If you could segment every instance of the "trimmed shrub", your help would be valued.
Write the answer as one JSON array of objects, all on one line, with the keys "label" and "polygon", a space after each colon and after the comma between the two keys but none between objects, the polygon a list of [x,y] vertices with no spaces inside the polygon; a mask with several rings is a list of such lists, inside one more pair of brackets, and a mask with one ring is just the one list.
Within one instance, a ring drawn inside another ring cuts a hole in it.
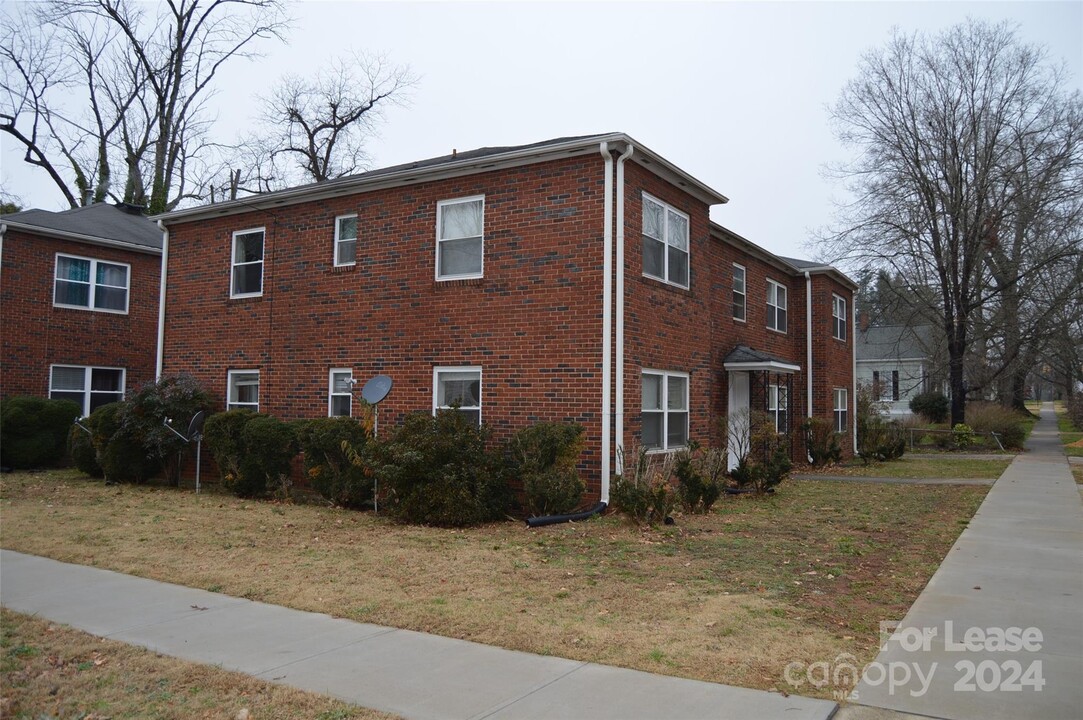
[{"label": "trimmed shrub", "polygon": [[21,396],[5,399],[0,405],[0,465],[17,469],[28,469],[58,465],[64,458],[68,433],[73,422],[82,413],[78,403],[65,399],[52,399]]},{"label": "trimmed shrub", "polygon": [[813,417],[805,420],[802,426],[805,436],[806,448],[813,466],[820,466],[839,462],[843,454],[833,422],[823,418]]},{"label": "trimmed shrub", "polygon": [[501,459],[486,449],[490,434],[486,428],[476,426],[470,417],[454,409],[434,414],[416,413],[408,416],[390,441],[380,445],[377,454],[377,474],[382,486],[389,488],[390,512],[400,520],[413,523],[453,527],[472,525],[503,518],[510,503],[510,491],[500,472]]},{"label": "trimmed shrub", "polygon": [[776,432],[773,419],[765,413],[755,412],[748,416],[748,437],[747,450],[738,459],[738,465],[730,473],[730,478],[738,487],[751,489],[758,494],[763,494],[776,488],[787,476],[792,469],[789,448],[789,435]]},{"label": "trimmed shrub", "polygon": [[93,440],[94,430],[93,414],[82,420],[81,427],[73,424],[69,432],[68,444],[69,452],[76,467],[85,474],[95,478],[104,478],[104,473],[98,460],[97,453]]},{"label": "trimmed shrub", "polygon": [[581,502],[586,487],[575,467],[583,448],[583,429],[581,425],[550,422],[540,422],[518,431],[508,444],[506,453],[512,470],[522,480],[527,509],[530,514],[537,516],[563,513],[574,510]]},{"label": "trimmed shrub", "polygon": [[949,402],[947,397],[939,392],[932,391],[919,394],[910,400],[909,406],[911,411],[925,417],[929,422],[938,424],[946,421],[949,413]]},{"label": "trimmed shrub", "polygon": [[898,424],[892,421],[886,421],[878,416],[874,416],[859,424],[858,431],[858,454],[867,466],[871,461],[886,461],[902,457],[907,447],[907,440],[906,431]]},{"label": "trimmed shrub", "polygon": [[[373,471],[367,457],[370,437],[365,427],[355,419],[347,417],[330,417],[303,421],[296,424],[296,432],[299,448],[304,455],[304,470],[313,488],[323,497],[332,503],[346,508],[360,508],[372,503],[373,496]],[[347,448],[353,452],[352,457],[359,459],[357,463],[353,462]]]},{"label": "trimmed shrub", "polygon": [[972,428],[968,425],[963,423],[958,423],[952,429],[952,441],[955,448],[960,450],[968,448],[974,444],[975,440]]},{"label": "trimmed shrub", "polygon": [[242,433],[246,424],[257,415],[246,408],[213,414],[207,419],[204,426],[203,437],[219,471],[220,480],[225,487],[230,488],[238,481],[241,471],[240,467],[244,452]]},{"label": "trimmed shrub", "polygon": [[[1026,416],[1020,412],[996,403],[982,402],[974,402],[967,405],[966,414],[968,423],[975,433],[986,434],[995,431],[1000,437],[1000,441],[1006,449],[1022,449],[1026,438]],[[990,440],[989,445],[995,447],[995,441]]]},{"label": "trimmed shrub", "polygon": [[610,490],[610,500],[616,509],[638,521],[652,524],[665,521],[672,513],[679,500],[679,496],[671,481],[676,461],[674,453],[648,454],[645,448],[632,448],[631,464],[625,456],[623,464],[623,474],[615,476]]},{"label": "trimmed shrub", "polygon": [[107,482],[114,483],[127,482],[142,483],[149,479],[158,467],[158,463],[148,458],[141,443],[122,423],[122,403],[116,402],[100,406],[90,416],[93,429],[92,441],[96,451],[97,458]]},{"label": "trimmed shrub", "polygon": [[291,461],[297,453],[296,434],[290,424],[269,415],[257,414],[244,424],[241,434],[242,454],[239,465],[240,473],[230,488],[238,497],[259,497],[271,491],[280,496],[287,496],[290,487]]},{"label": "trimmed shrub", "polygon": [[183,460],[190,452],[188,443],[163,424],[168,418],[179,432],[185,433],[192,417],[199,411],[207,411],[211,406],[211,398],[191,375],[183,374],[175,376],[163,377],[156,381],[146,383],[120,405],[120,421],[126,432],[140,444],[145,458],[144,462],[153,475],[163,469],[167,480],[174,485],[179,485]]}]

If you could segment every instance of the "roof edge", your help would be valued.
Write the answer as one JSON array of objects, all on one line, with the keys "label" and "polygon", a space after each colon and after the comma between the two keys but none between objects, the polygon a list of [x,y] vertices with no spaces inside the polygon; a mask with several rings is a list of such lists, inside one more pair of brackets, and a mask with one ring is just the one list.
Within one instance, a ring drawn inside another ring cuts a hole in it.
[{"label": "roof edge", "polygon": [[1,222],[9,229],[14,229],[57,239],[72,240],[85,243],[134,251],[154,255],[162,255],[162,249],[118,240],[64,231],[16,221],[4,220]]},{"label": "roof edge", "polygon": [[858,290],[858,284],[844,273],[836,268],[828,265],[800,268],[788,262],[780,256],[776,255],[765,248],[718,223],[711,221],[709,229],[711,233],[717,236],[724,241],[735,242],[745,247],[741,249],[750,250],[761,259],[794,276],[803,276],[806,272],[812,275],[824,274],[830,276],[853,291]]}]

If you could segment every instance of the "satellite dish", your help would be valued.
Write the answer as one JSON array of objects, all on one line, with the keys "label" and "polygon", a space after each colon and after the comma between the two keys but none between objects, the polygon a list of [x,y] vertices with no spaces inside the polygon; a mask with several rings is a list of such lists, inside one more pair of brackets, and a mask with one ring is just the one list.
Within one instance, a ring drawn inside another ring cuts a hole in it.
[{"label": "satellite dish", "polygon": [[190,440],[194,438],[201,433],[205,418],[205,413],[201,410],[196,413],[192,418],[188,429],[187,436]]},{"label": "satellite dish", "polygon": [[376,405],[384,399],[390,391],[392,387],[392,382],[391,378],[385,375],[377,375],[370,379],[365,385],[362,390],[361,396],[367,402],[372,405]]}]

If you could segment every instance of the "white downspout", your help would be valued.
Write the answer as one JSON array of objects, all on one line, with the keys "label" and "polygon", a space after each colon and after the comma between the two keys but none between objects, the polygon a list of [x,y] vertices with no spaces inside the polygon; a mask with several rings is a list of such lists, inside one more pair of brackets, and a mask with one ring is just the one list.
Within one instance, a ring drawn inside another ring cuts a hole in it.
[{"label": "white downspout", "polygon": [[606,142],[601,142],[599,150],[605,161],[603,194],[604,198],[603,210],[604,222],[603,247],[603,307],[602,340],[601,467],[601,484],[600,501],[608,504],[610,484],[611,426],[612,342],[612,257],[613,235],[612,219],[613,199],[613,159]]},{"label": "white downspout", "polygon": [[857,396],[856,353],[856,340],[855,333],[857,325],[857,309],[852,296],[851,299],[852,310],[851,317],[851,325],[847,329],[848,337],[851,337],[852,367],[852,394],[850,402],[854,408],[853,416],[852,429],[853,452],[856,457],[858,453],[857,422],[856,410]]},{"label": "white downspout", "polygon": [[160,380],[163,374],[164,366],[164,342],[166,299],[166,287],[168,260],[169,231],[160,218],[156,223],[163,234],[163,242],[160,275],[160,284],[156,365],[156,380]]},{"label": "white downspout", "polygon": [[[813,384],[813,317],[812,306],[813,298],[811,273],[805,270],[806,288],[806,360],[807,368],[806,372],[807,394],[807,415],[809,419],[813,418],[814,389]],[[806,452],[810,462],[812,458],[806,446]]]},{"label": "white downspout", "polygon": [[615,427],[616,459],[615,474],[623,474],[624,404],[624,308],[625,304],[624,291],[625,267],[624,163],[634,153],[634,147],[629,143],[626,150],[617,158],[616,165],[616,350],[616,423]]}]

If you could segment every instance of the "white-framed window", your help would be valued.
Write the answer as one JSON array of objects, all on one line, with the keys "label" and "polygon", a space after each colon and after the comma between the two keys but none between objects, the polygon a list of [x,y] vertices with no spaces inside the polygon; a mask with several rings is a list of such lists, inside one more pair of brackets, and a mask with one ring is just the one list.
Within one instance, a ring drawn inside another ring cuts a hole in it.
[{"label": "white-framed window", "polygon": [[643,275],[685,288],[689,288],[689,220],[688,216],[665,203],[644,193],[643,198]]},{"label": "white-framed window", "polygon": [[352,400],[353,382],[352,369],[344,368],[332,368],[329,372],[329,389],[328,412],[329,417],[343,416],[348,417],[352,415]]},{"label": "white-framed window", "polygon": [[900,398],[900,375],[898,370],[892,370],[892,380],[891,397],[892,401],[898,401]]},{"label": "white-framed window", "polygon": [[845,341],[847,337],[847,303],[846,299],[833,293],[832,299],[833,335],[835,339]]},{"label": "white-framed window", "polygon": [[227,410],[247,409],[258,412],[259,404],[260,370],[229,370],[227,381]]},{"label": "white-framed window", "polygon": [[261,296],[262,294],[265,228],[255,228],[233,232],[231,263],[231,298]]},{"label": "white-framed window", "polygon": [[56,257],[53,306],[126,314],[129,306],[130,264],[111,262],[58,253]]},{"label": "white-framed window", "polygon": [[848,391],[844,388],[835,388],[833,391],[833,403],[834,425],[835,432],[842,433],[847,432],[848,426],[847,418],[848,416]]},{"label": "white-framed window", "polygon": [[456,409],[472,418],[475,423],[480,426],[481,422],[482,396],[481,398],[482,368],[475,366],[458,366],[456,367],[435,367],[434,373],[433,411]]},{"label": "white-framed window", "polygon": [[436,280],[470,279],[483,277],[484,242],[484,195],[440,201],[437,206]]},{"label": "white-framed window", "polygon": [[768,413],[772,418],[776,432],[781,433],[785,433],[789,431],[788,397],[788,388],[784,385],[768,385]]},{"label": "white-framed window", "polygon": [[82,415],[88,415],[102,405],[123,400],[124,394],[126,369],[122,368],[52,365],[50,371],[49,398],[54,399],[71,399],[82,407]]},{"label": "white-framed window", "polygon": [[734,262],[733,268],[732,303],[732,317],[736,320],[743,322],[746,320],[747,304],[746,275],[746,268]]},{"label": "white-framed window", "polygon": [[356,214],[336,217],[335,224],[334,266],[351,266],[356,264],[357,234],[358,218]]},{"label": "white-framed window", "polygon": [[687,446],[689,437],[689,376],[684,373],[650,370],[643,370],[641,379],[642,389],[642,426],[641,441],[644,448],[656,450],[669,450]]},{"label": "white-framed window", "polygon": [[788,292],[786,287],[775,281],[767,279],[767,328],[785,333],[787,329],[787,298]]}]

